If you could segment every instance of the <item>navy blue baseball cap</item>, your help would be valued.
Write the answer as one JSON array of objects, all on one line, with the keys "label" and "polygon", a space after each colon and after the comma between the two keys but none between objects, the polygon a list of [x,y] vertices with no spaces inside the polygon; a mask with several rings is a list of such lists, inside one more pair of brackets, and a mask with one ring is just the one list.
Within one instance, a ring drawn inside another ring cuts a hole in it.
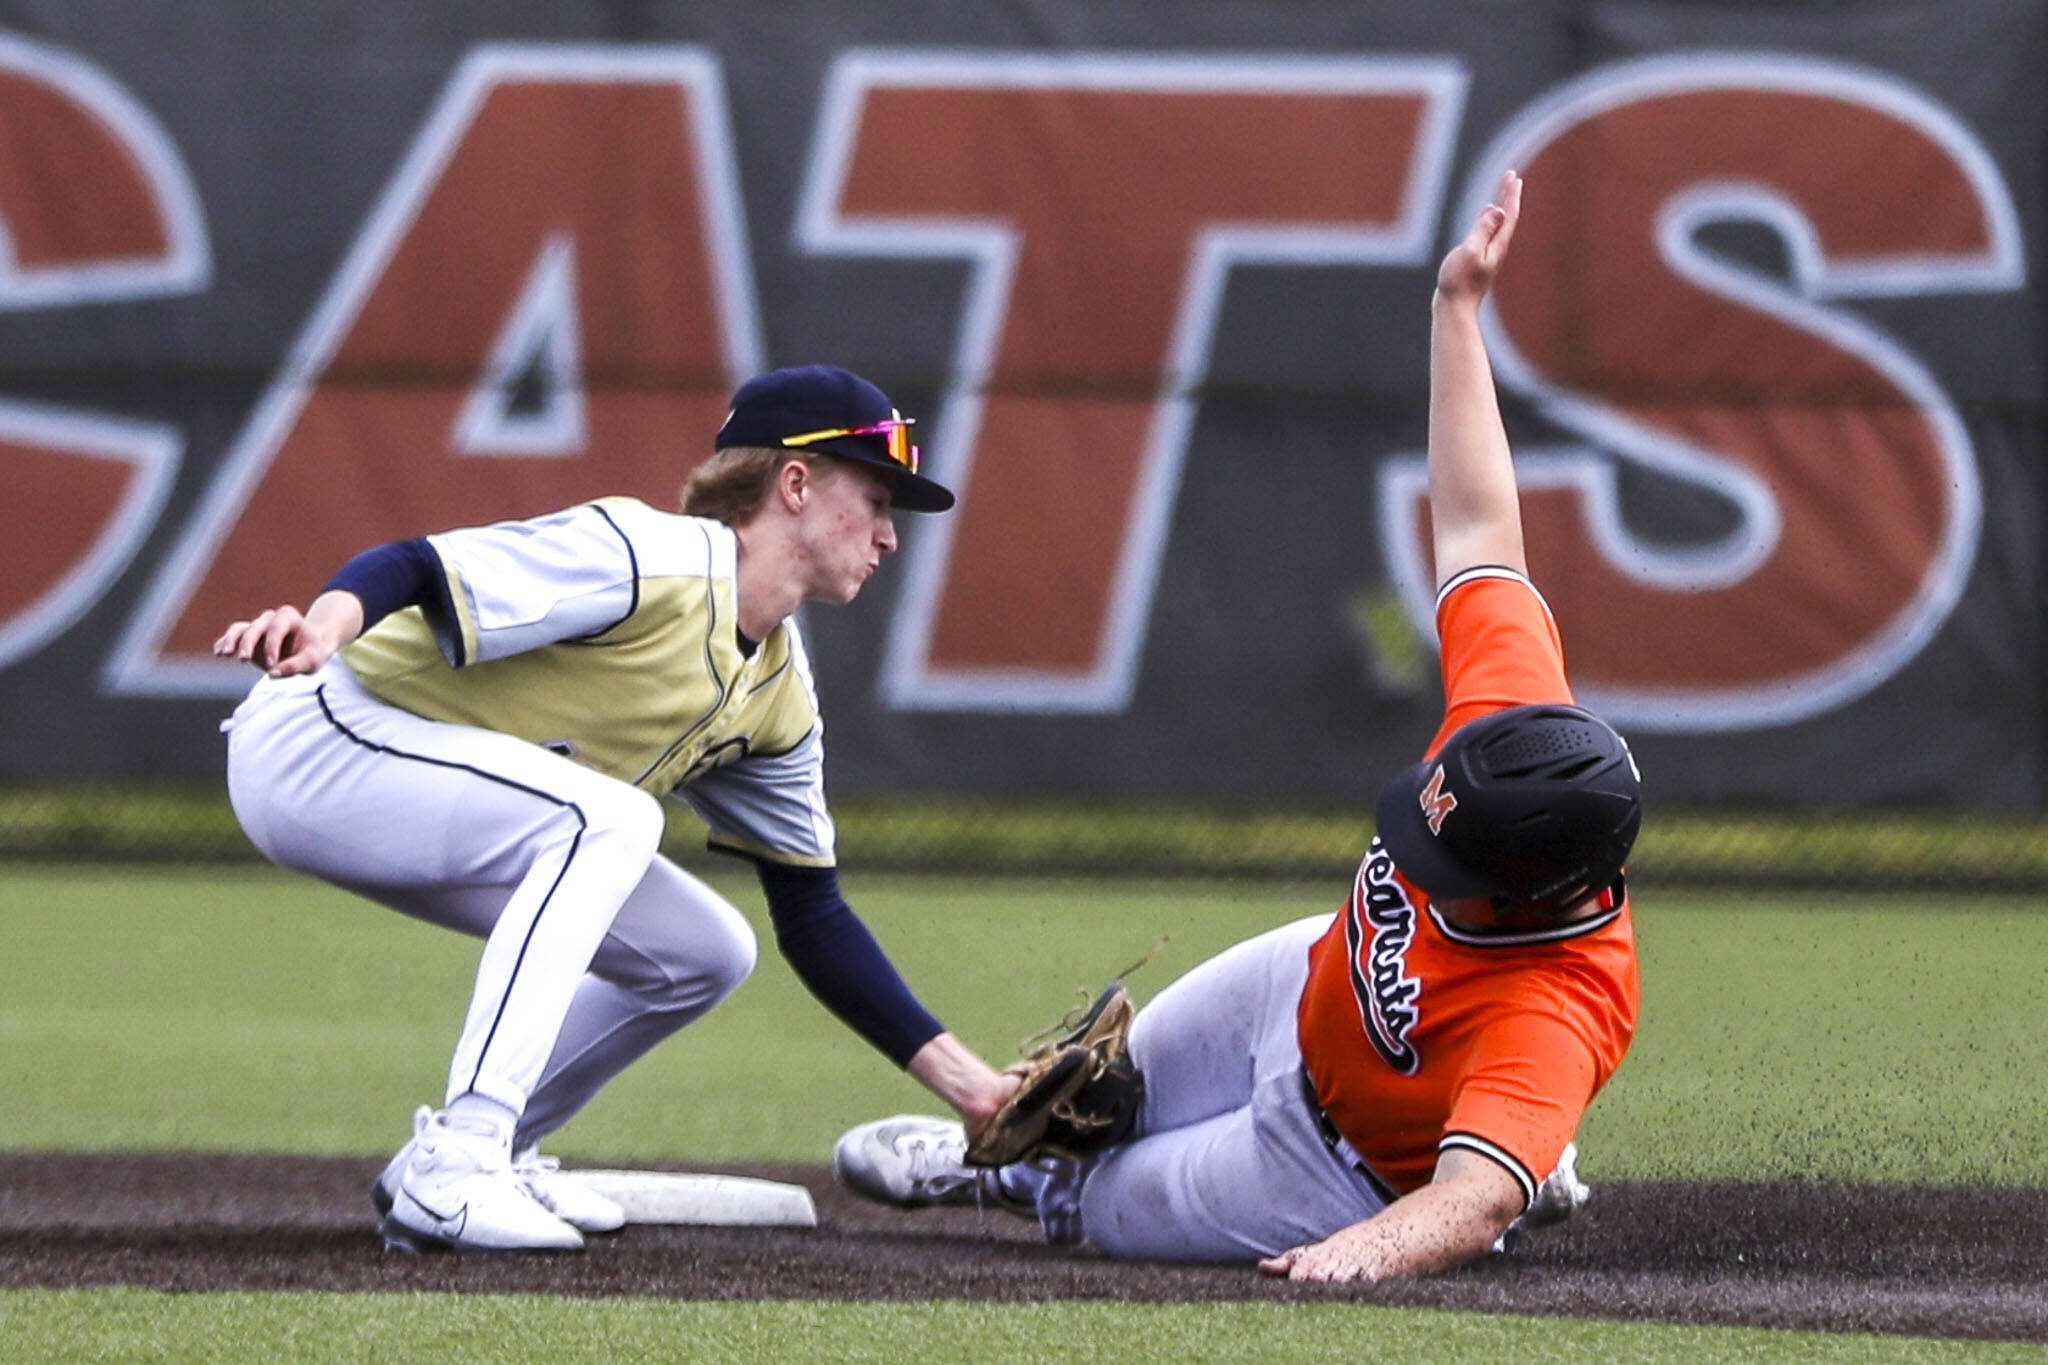
[{"label": "navy blue baseball cap", "polygon": [[891,506],[913,512],[944,512],[955,504],[953,492],[918,473],[919,451],[910,434],[915,420],[903,417],[877,386],[843,369],[829,366],[805,366],[771,371],[748,380],[734,393],[730,413],[715,438],[714,448],[747,447],[814,449],[891,475]]}]

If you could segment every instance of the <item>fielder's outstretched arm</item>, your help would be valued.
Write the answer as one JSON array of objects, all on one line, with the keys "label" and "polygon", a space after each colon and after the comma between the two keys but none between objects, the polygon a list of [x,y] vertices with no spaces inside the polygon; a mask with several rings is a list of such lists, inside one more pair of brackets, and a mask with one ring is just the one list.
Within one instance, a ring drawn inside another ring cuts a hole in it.
[{"label": "fielder's outstretched arm", "polygon": [[1518,221],[1522,183],[1515,171],[1508,171],[1468,234],[1443,260],[1433,303],[1428,436],[1428,485],[1437,585],[1476,565],[1499,565],[1526,572],[1517,489],[1509,449],[1479,324],[1479,307],[1492,284]]},{"label": "fielder's outstretched arm", "polygon": [[835,869],[787,867],[763,860],[755,862],[781,951],[807,989],[834,1015],[959,1112],[970,1134],[978,1134],[1019,1083],[1016,1076],[997,1071],[950,1033],[917,1000],[877,940],[841,894]]},{"label": "fielder's outstretched arm", "polygon": [[356,556],[338,570],[303,613],[288,603],[260,613],[252,620],[233,622],[213,644],[214,655],[241,659],[277,677],[314,673],[333,655],[391,612],[428,600],[440,563],[424,538],[379,545]]}]

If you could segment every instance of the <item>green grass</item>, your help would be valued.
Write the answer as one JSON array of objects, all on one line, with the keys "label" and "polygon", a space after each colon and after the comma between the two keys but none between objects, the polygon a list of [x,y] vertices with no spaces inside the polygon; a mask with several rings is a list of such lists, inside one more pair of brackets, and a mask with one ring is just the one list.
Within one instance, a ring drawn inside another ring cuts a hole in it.
[{"label": "green grass", "polygon": [[1294,1362],[1367,1357],[1437,1361],[1570,1361],[1597,1358],[1656,1361],[1894,1361],[2039,1359],[2032,1349],[1857,1336],[1527,1319],[1337,1304],[1136,1305],[1073,1303],[1002,1306],[949,1302],[908,1304],[734,1303],[420,1295],[167,1295],[139,1289],[14,1293],[0,1322],[0,1354],[14,1359],[227,1360],[471,1359],[486,1356],[556,1362],[679,1359],[698,1361],[1060,1361],[1219,1360]]},{"label": "green grass", "polygon": [[[375,1154],[398,1145],[414,1104],[436,1100],[474,967],[475,943],[299,878],[267,871],[134,873],[15,866],[0,884],[0,1089],[0,1148],[264,1150]],[[2048,1079],[2048,1055],[2038,1045],[2037,964],[2048,960],[2048,912],[2023,901],[1861,904],[1841,900],[1652,894],[1638,907],[1645,1003],[1636,1047],[1582,1129],[1585,1173],[1594,1178],[1773,1177],[2048,1185],[2048,1149],[2028,1141]],[[1255,884],[1217,886],[854,877],[850,893],[930,1007],[994,1061],[1014,1057],[1017,1041],[1166,935],[1171,941],[1132,982],[1141,1001],[1212,952],[1277,923],[1332,908],[1333,894]],[[768,946],[759,970],[732,1000],[622,1076],[556,1144],[567,1156],[820,1162],[841,1129],[868,1116],[929,1104],[925,1093],[823,1012]],[[769,941],[750,882],[723,883]]]},{"label": "green grass", "polygon": [[[475,962],[475,944],[302,879],[268,871],[107,870],[8,864],[0,885],[0,1149],[232,1149],[384,1155],[403,1138],[412,1105],[436,1098]],[[2048,913],[2034,901],[1892,901],[1648,893],[1637,911],[1644,966],[1644,1020],[1634,1051],[1581,1130],[1589,1178],[1804,1176],[1843,1179],[2048,1184],[2048,1150],[2032,1142],[2048,1059],[2038,1044],[2037,964],[2048,960]],[[1227,1305],[698,1303],[401,1295],[171,1295],[124,1289],[0,1294],[0,1359],[214,1360],[415,1358],[948,1360],[1189,1358],[1287,1361],[1369,1355],[1426,1359],[1847,1360],[2019,1358],[2021,1350],[1866,1337],[1504,1318],[1316,1303]],[[887,878],[851,875],[850,893],[928,1003],[989,1057],[1007,1060],[1021,1037],[1167,934],[1172,940],[1132,984],[1142,1000],[1212,952],[1272,925],[1333,908],[1340,888]],[[838,1131],[869,1116],[926,1104],[922,1092],[817,1008],[771,949],[736,998],[629,1071],[561,1137],[571,1157],[822,1161]],[[750,882],[721,882],[769,941]]]},{"label": "green grass", "polygon": [[2048,1185],[2048,1152],[2034,1139],[2048,1067],[2040,1041],[2039,964],[2048,961],[2048,914],[2038,902],[1903,899],[1877,903],[1825,897],[1649,897],[1636,911],[1644,984],[1638,1042],[1581,1130],[1590,1168],[1615,1176],[1790,1177],[1897,1182]]}]

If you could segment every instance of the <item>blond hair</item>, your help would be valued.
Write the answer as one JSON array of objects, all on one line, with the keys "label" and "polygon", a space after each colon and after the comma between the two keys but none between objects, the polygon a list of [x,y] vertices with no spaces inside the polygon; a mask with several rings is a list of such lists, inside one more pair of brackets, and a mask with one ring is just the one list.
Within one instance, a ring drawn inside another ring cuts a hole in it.
[{"label": "blond hair", "polygon": [[684,515],[709,518],[736,527],[747,525],[758,514],[780,469],[789,462],[814,463],[813,454],[801,450],[738,446],[721,450],[693,470],[684,486],[681,509]]}]

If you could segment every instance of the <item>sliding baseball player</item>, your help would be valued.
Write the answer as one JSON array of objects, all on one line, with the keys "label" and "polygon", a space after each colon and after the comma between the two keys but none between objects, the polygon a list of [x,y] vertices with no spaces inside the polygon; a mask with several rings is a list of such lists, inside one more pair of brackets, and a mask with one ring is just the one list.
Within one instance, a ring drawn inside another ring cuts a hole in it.
[{"label": "sliding baseball player", "polygon": [[1439,272],[1432,336],[1428,472],[1446,714],[1423,762],[1387,783],[1377,803],[1377,830],[1341,911],[1280,928],[1228,950],[1164,989],[1128,1029],[1129,1069],[1114,1030],[1083,1023],[1028,1070],[1016,1101],[978,1133],[974,1151],[1004,1150],[1007,1127],[1025,1133],[1027,1160],[975,1167],[962,1125],[909,1115],[850,1131],[834,1153],[839,1178],[857,1192],[897,1206],[978,1201],[1034,1215],[1055,1242],[1086,1241],[1115,1257],[1256,1263],[1263,1272],[1308,1281],[1366,1281],[1443,1272],[1489,1252],[1520,1217],[1565,1214],[1584,1196],[1571,1168],[1572,1139],[1584,1110],[1622,1061],[1637,1022],[1637,967],[1623,866],[1640,825],[1640,777],[1620,735],[1572,702],[1556,623],[1526,572],[1515,477],[1479,326],[1479,307],[1509,247],[1522,187],[1512,172]]}]

